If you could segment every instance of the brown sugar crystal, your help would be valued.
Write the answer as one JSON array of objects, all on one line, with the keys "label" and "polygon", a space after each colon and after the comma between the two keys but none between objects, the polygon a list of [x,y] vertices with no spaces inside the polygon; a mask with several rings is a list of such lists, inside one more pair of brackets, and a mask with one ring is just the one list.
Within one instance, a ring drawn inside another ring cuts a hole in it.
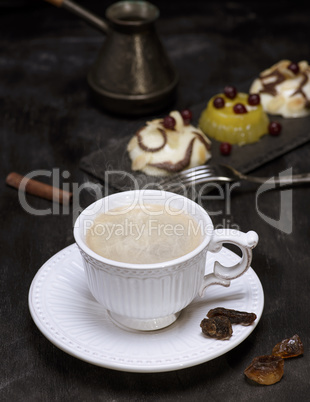
[{"label": "brown sugar crystal", "polygon": [[255,313],[250,313],[231,309],[227,309],[222,307],[219,307],[212,309],[208,312],[207,317],[212,318],[218,316],[224,316],[230,319],[231,324],[235,324],[250,325],[254,322],[257,317]]},{"label": "brown sugar crystal", "polygon": [[290,338],[282,340],[282,341],[276,344],[272,351],[272,355],[277,356],[284,358],[289,358],[298,356],[303,354],[304,350],[300,337],[296,334]]},{"label": "brown sugar crystal", "polygon": [[209,337],[222,340],[229,339],[231,336],[233,331],[232,328],[230,320],[226,317],[222,316],[216,316],[216,317],[208,319],[204,319],[202,320],[200,325],[202,329],[203,334]]},{"label": "brown sugar crystal", "polygon": [[249,366],[245,369],[244,374],[251,380],[263,385],[271,385],[281,380],[284,373],[284,361],[281,357],[269,355],[265,355],[254,358]]}]

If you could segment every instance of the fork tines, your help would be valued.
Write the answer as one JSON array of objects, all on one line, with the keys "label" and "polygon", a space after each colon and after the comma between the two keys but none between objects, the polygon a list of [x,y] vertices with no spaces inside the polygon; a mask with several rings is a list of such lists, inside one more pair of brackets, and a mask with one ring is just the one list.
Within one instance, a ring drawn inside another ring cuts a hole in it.
[{"label": "fork tines", "polygon": [[172,175],[165,178],[159,183],[163,187],[188,185],[189,184],[198,184],[202,180],[206,181],[207,179],[212,177],[212,169],[210,166],[202,165],[200,166],[191,168]]}]

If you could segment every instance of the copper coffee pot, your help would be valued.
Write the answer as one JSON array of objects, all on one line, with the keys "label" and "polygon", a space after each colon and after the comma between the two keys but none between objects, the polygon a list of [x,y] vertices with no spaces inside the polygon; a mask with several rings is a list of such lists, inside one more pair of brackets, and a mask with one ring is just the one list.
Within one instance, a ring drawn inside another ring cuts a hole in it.
[{"label": "copper coffee pot", "polygon": [[178,80],[178,76],[168,57],[155,29],[154,22],[159,18],[159,11],[157,7],[146,1],[123,1],[117,2],[108,7],[105,13],[106,19],[102,19],[70,0],[45,0],[55,5],[67,9],[85,20],[106,35],[102,48],[94,64],[88,73],[87,80],[90,87],[97,100],[104,109],[118,113],[130,115],[139,115],[153,113],[168,106],[174,99]]}]

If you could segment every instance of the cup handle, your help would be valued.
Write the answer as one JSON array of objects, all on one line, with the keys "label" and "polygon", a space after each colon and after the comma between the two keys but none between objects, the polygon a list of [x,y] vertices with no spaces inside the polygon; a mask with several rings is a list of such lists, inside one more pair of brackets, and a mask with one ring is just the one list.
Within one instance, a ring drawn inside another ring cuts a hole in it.
[{"label": "cup handle", "polygon": [[208,247],[208,251],[215,253],[221,251],[223,243],[230,243],[239,247],[242,252],[242,258],[238,263],[232,266],[225,266],[216,261],[215,260],[213,273],[205,275],[199,291],[199,294],[202,298],[205,288],[211,285],[216,284],[228,287],[230,285],[230,281],[242,275],[250,266],[252,258],[252,249],[258,244],[258,236],[256,232],[252,231],[245,233],[236,230],[228,229],[223,229],[219,230],[214,230],[211,240]]}]

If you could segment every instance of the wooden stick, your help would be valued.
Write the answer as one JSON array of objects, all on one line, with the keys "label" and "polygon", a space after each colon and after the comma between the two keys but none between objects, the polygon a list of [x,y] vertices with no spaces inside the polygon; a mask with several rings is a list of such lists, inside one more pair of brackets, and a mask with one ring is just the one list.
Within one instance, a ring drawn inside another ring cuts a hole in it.
[{"label": "wooden stick", "polygon": [[27,176],[23,176],[15,172],[11,172],[6,179],[6,183],[11,186],[17,189],[39,197],[44,198],[48,200],[54,201],[64,205],[69,205],[72,199],[72,193],[35,180],[27,178]]},{"label": "wooden stick", "polygon": [[52,4],[57,7],[62,7],[63,3],[64,0],[44,0]]},{"label": "wooden stick", "polygon": [[100,18],[94,14],[78,4],[71,0],[45,0],[53,5],[58,7],[62,7],[68,11],[71,12],[84,20],[95,28],[107,34],[110,30],[109,24],[104,19]]}]

